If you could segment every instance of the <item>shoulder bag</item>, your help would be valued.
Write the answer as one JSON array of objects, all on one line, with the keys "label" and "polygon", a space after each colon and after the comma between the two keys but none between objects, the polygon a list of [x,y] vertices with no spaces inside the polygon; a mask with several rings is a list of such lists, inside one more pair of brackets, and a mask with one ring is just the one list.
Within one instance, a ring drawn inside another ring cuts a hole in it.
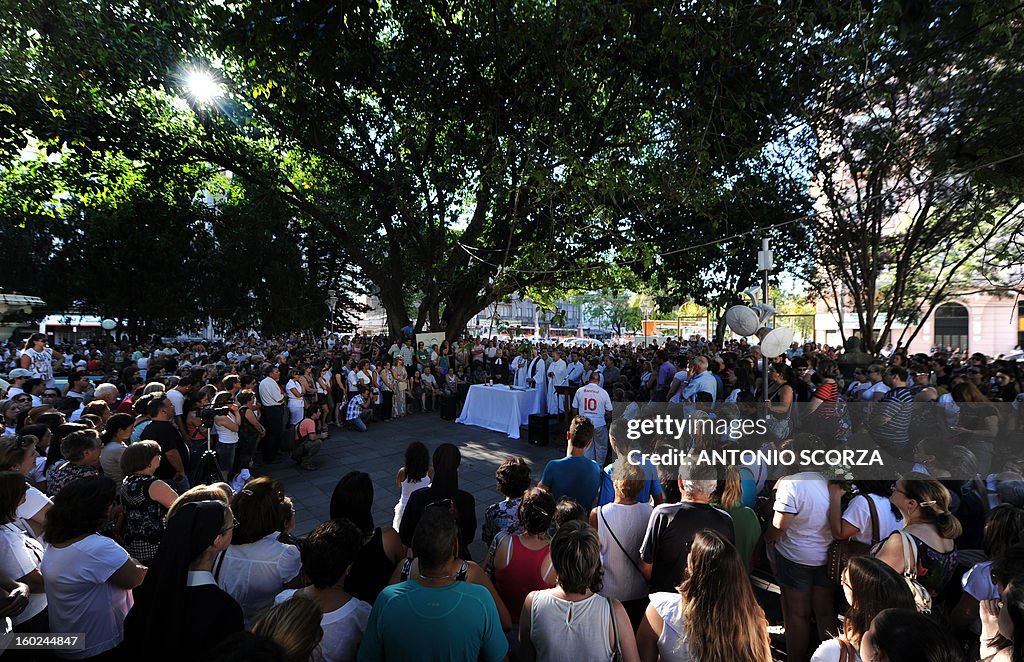
[{"label": "shoulder bag", "polygon": [[920,613],[931,614],[932,598],[928,590],[918,582],[917,567],[918,557],[916,544],[909,534],[900,529],[899,533],[902,543],[905,567],[904,578],[914,598],[917,609]]},{"label": "shoulder bag", "polygon": [[636,562],[629,554],[619,540],[612,529],[607,522],[603,511],[603,507],[598,506],[598,510],[601,520],[615,543],[637,571],[642,575],[642,571]]},{"label": "shoulder bag", "polygon": [[617,626],[614,605],[611,598],[605,597],[610,610],[614,642],[610,662],[622,662],[623,658],[617,630]]},{"label": "shoulder bag", "polygon": [[876,505],[870,494],[861,494],[867,501],[871,516],[871,544],[865,544],[851,539],[843,540],[833,540],[828,547],[827,570],[829,578],[836,584],[841,584],[843,572],[850,559],[855,556],[861,556],[869,554],[871,549],[880,541],[880,529],[879,518]]}]

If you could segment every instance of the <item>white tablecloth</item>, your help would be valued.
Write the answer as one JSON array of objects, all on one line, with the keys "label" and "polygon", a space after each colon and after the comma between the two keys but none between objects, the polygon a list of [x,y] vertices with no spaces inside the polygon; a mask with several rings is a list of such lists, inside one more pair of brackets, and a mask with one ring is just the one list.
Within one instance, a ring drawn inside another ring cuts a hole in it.
[{"label": "white tablecloth", "polygon": [[490,386],[482,384],[470,386],[462,412],[457,422],[462,424],[482,427],[492,430],[506,433],[509,438],[516,439],[520,438],[520,426],[527,426],[529,414],[535,413],[536,393],[532,390],[518,391],[503,385]]}]

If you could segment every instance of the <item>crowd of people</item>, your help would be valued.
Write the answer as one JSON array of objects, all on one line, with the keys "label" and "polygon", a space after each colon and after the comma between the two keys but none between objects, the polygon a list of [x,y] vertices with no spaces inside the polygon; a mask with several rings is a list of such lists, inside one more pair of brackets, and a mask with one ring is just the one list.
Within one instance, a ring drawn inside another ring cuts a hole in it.
[{"label": "crowd of people", "polygon": [[[411,659],[579,659],[768,661],[783,647],[790,662],[1024,660],[1013,633],[1024,616],[1024,455],[1013,442],[1024,428],[1020,373],[1015,363],[947,352],[910,356],[899,350],[866,361],[809,343],[772,358],[743,342],[671,341],[660,346],[563,346],[470,338],[428,347],[411,337],[237,338],[221,343],[131,343],[106,340],[51,349],[38,333],[2,352],[4,437],[0,439],[1,611],[17,634],[83,633],[85,648],[57,653],[68,659],[354,660]],[[452,443],[412,443],[397,474],[394,519],[373,521],[374,484],[363,470],[343,475],[332,494],[329,519],[304,536],[295,536],[295,505],[273,473],[282,456],[313,472],[332,425],[363,433],[376,422],[461,405],[470,383],[503,382],[538,391],[537,407],[557,415],[565,404],[553,387],[575,387],[565,458],[551,460],[537,475],[520,455],[504,458],[495,474],[502,501],[477,510],[477,496],[459,486],[460,449]],[[820,465],[770,466],[762,460],[715,467],[684,461],[710,449],[792,450],[798,458],[816,450],[871,447],[885,454],[883,472],[867,477],[840,475]],[[697,431],[677,437],[630,434],[630,423],[656,411],[694,420],[766,419],[766,426],[741,438]],[[750,577],[761,575],[780,587],[784,636],[772,638],[764,596],[755,592]],[[666,450],[678,451],[678,462],[628,461]],[[468,549],[479,531],[488,553],[475,560]],[[8,651],[8,655],[45,658],[46,652]]]}]

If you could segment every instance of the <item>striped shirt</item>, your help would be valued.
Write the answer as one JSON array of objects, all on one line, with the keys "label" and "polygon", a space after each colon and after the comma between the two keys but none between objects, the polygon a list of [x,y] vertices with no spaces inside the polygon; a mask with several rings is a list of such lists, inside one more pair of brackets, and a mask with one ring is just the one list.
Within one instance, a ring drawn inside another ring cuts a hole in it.
[{"label": "striped shirt", "polygon": [[[875,438],[880,441],[898,445],[909,443],[909,429],[912,413],[913,391],[908,387],[904,386],[895,388],[886,393],[879,402],[874,413],[875,424],[872,431]],[[881,419],[888,419],[883,423]]]}]

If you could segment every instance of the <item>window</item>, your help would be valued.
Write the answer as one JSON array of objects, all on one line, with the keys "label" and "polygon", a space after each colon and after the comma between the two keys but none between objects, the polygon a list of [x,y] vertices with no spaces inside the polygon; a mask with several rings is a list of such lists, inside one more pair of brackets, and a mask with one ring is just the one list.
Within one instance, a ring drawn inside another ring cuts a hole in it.
[{"label": "window", "polygon": [[964,351],[969,351],[969,312],[963,305],[955,303],[945,303],[936,309],[934,315],[934,326],[935,344],[942,350],[950,349]]}]

